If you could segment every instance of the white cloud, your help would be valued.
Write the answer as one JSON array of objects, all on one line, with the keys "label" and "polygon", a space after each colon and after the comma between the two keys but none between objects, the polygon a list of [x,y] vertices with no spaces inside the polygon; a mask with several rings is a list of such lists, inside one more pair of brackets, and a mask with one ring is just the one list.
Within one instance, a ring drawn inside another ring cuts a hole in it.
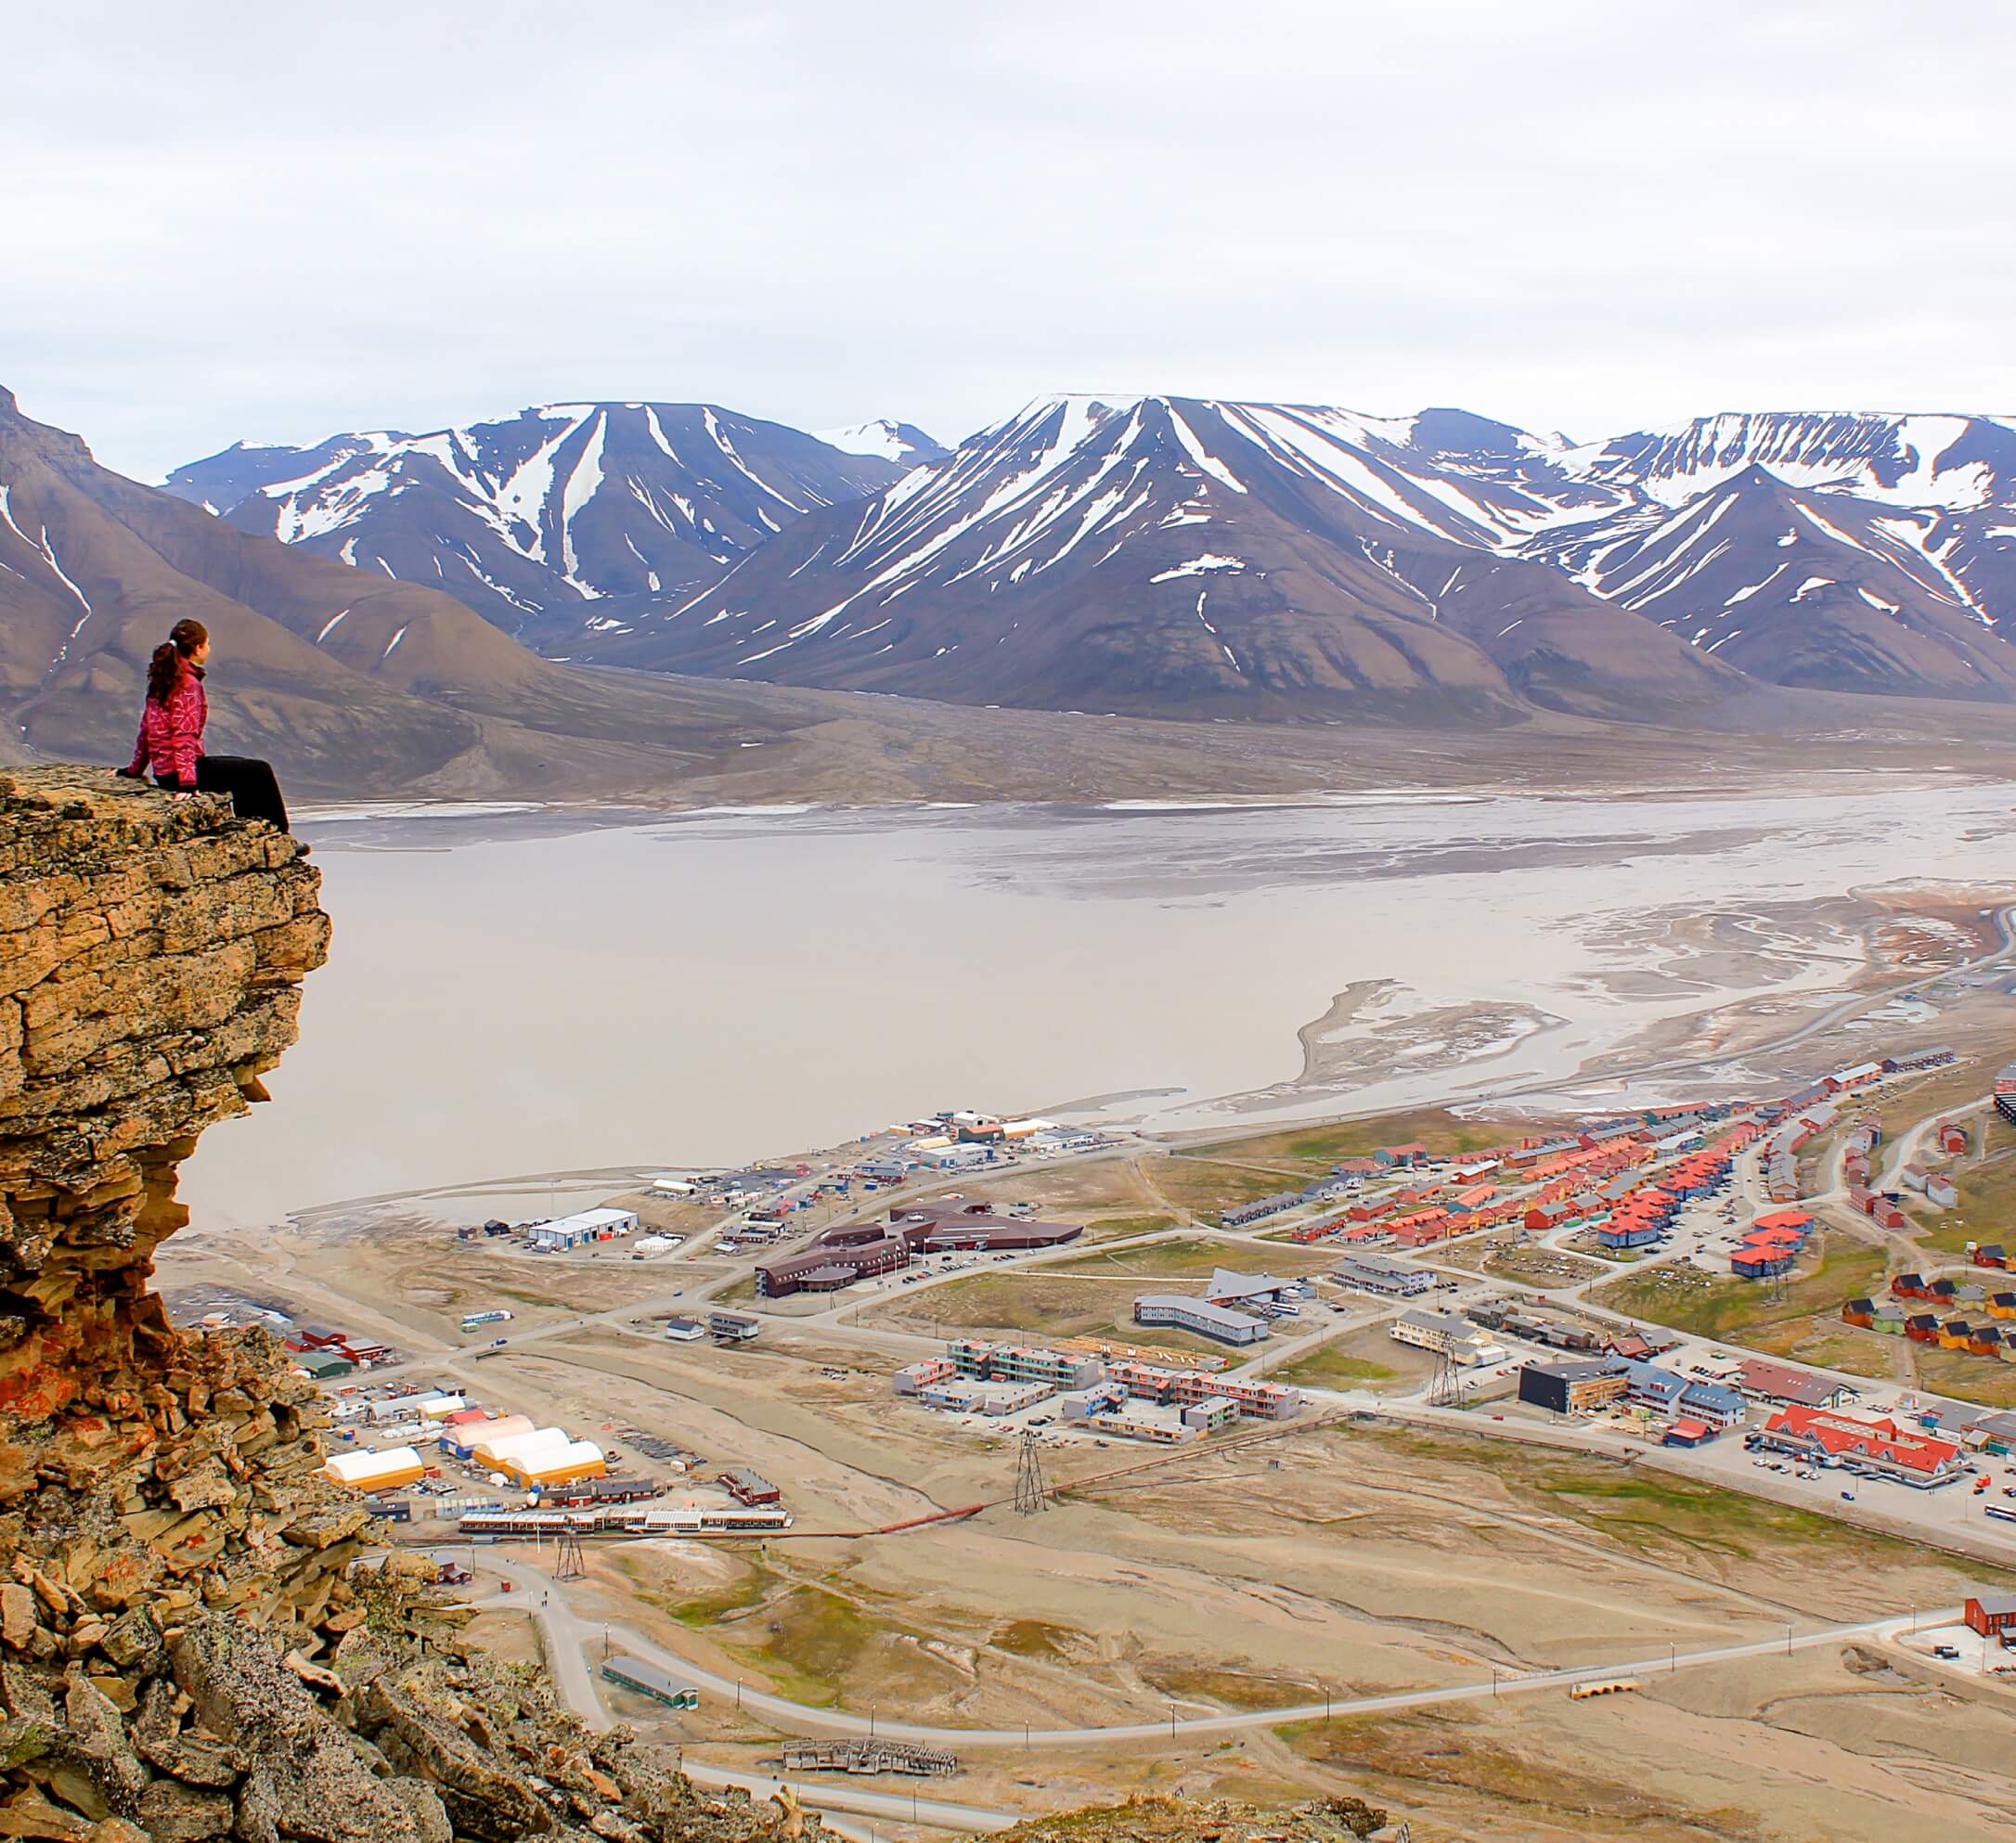
[{"label": "white cloud", "polygon": [[2001,324],[2016,259],[1983,201],[2006,194],[2016,161],[1979,79],[2009,65],[2015,32],[2001,9],[1696,0],[1687,9],[1272,0],[1238,14],[1189,0],[1025,0],[993,9],[925,4],[663,5],[427,8],[371,0],[320,19],[203,0],[172,9],[129,1],[28,10],[10,21],[9,65],[33,72],[0,121],[8,277],[0,292],[0,372],[32,413],[83,431],[109,462],[149,476],[241,435],[300,440],[367,423],[425,428],[556,397],[703,397],[813,428],[890,413],[953,436],[1043,391],[1097,387],[1338,401],[1382,412],[1442,402],[1583,435],[1739,404],[2006,408],[2016,394]]}]

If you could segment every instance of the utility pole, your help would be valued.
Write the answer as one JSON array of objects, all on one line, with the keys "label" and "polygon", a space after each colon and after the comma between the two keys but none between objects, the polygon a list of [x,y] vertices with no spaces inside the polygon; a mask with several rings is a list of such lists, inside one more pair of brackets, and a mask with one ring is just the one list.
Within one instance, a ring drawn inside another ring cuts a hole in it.
[{"label": "utility pole", "polygon": [[1032,1429],[1024,1428],[1020,1437],[1014,1508],[1023,1515],[1039,1514],[1050,1508],[1050,1495],[1042,1473],[1036,1435]]}]

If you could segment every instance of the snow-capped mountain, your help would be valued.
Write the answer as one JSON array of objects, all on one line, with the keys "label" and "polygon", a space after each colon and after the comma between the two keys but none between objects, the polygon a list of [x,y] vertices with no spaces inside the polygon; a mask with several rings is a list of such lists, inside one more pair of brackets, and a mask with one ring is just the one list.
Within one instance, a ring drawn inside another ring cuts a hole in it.
[{"label": "snow-capped mountain", "polygon": [[174,470],[165,490],[206,507],[235,524],[397,579],[445,589],[508,630],[563,651],[583,622],[611,618],[593,605],[611,599],[692,591],[802,514],[873,493],[901,475],[903,463],[867,450],[845,451],[801,432],[706,405],[592,403],[530,407],[515,417],[420,435],[387,431],[338,435],[310,449],[237,446]]},{"label": "snow-capped mountain", "polygon": [[[1528,700],[1604,711],[1695,697],[1705,660],[1772,684],[2005,701],[2016,684],[2016,428],[1991,418],[1779,414],[1722,417],[1583,445],[1446,408],[1387,419],[1330,407],[1189,399],[1062,397],[1036,403],[862,505],[817,515],[771,540],[700,595],[638,612],[597,643],[601,656],[674,669],[967,699],[1140,711],[1312,712]],[[1682,648],[1648,644],[1624,615],[1667,632]]]},{"label": "snow-capped mountain", "polygon": [[817,439],[846,453],[878,458],[904,467],[942,458],[947,452],[944,446],[913,424],[885,419],[879,419],[843,429],[815,432]]},{"label": "snow-capped mountain", "polygon": [[1673,431],[1633,434],[1568,454],[1563,464],[1579,482],[1618,495],[1614,509],[1593,520],[1559,523],[1525,540],[1521,553],[1549,561],[1601,596],[1680,633],[1695,645],[1773,682],[1831,689],[2001,699],[2016,693],[2016,428],[1997,418],[1783,413],[1706,417]]},{"label": "snow-capped mountain", "polygon": [[1518,552],[1540,532],[1613,510],[1621,491],[1577,479],[1569,449],[1454,410],[1388,420],[1332,408],[1152,396],[1113,400],[1073,395],[1037,402],[869,500],[801,519],[693,597],[629,612],[629,631],[601,638],[597,657],[681,671],[895,691],[968,702],[1221,715],[1505,716],[1534,701],[1590,712],[1647,711],[1712,695],[1740,679],[1715,661]]},{"label": "snow-capped mountain", "polygon": [[2016,701],[2016,423],[1986,416],[1733,413],[1583,445],[1445,407],[1384,418],[1332,407],[1162,396],[1041,399],[946,452],[912,425],[883,419],[815,437],[703,406],[562,405],[458,432],[341,435],[313,450],[239,447],[177,471],[169,488],[257,530],[400,579],[442,586],[549,652],[689,673],[1065,708],[1235,715],[1504,712],[1536,702],[1605,714],[1666,711],[1745,677],[1790,687]]}]

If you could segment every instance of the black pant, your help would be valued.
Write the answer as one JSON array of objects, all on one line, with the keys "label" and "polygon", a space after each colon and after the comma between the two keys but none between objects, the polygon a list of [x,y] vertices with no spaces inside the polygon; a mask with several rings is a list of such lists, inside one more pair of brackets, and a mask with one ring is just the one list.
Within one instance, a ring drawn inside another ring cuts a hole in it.
[{"label": "black pant", "polygon": [[283,831],[289,829],[287,813],[275,773],[269,764],[259,759],[206,754],[197,759],[197,791],[230,794],[237,818],[266,820]]}]

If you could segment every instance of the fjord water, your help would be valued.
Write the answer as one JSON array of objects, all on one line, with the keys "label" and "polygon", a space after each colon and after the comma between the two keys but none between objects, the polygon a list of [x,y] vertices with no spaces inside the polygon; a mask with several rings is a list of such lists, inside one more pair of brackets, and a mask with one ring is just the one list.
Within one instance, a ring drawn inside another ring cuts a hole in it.
[{"label": "fjord water", "polygon": [[1421,1013],[1483,1004],[1516,1021],[1471,1038],[1467,1070],[1411,1047],[1358,1096],[1270,1096],[1276,1109],[1440,1099],[1454,1085],[1562,1076],[1653,1022],[1714,1002],[1717,980],[1792,995],[1835,988],[1854,970],[1837,958],[1787,952],[1730,968],[1673,948],[1666,923],[1725,910],[1796,934],[1799,906],[1893,884],[2016,885],[2010,787],[1958,784],[1760,798],[1583,799],[1394,795],[1325,806],[1114,810],[1037,808],[732,814],[591,823],[549,813],[355,817],[309,825],[336,933],[330,964],[308,981],[301,1040],[269,1081],[275,1103],[210,1135],[185,1174],[184,1198],[211,1224],[264,1222],[317,1203],[463,1181],[590,1166],[716,1165],[817,1147],[940,1106],[1045,1109],[1120,1094],[1105,1117],[1190,1126],[1225,1116],[1209,1102],[1294,1080],[1304,1063],[1298,1034],[1360,982],[1388,981],[1368,1028],[1406,1032]]}]

